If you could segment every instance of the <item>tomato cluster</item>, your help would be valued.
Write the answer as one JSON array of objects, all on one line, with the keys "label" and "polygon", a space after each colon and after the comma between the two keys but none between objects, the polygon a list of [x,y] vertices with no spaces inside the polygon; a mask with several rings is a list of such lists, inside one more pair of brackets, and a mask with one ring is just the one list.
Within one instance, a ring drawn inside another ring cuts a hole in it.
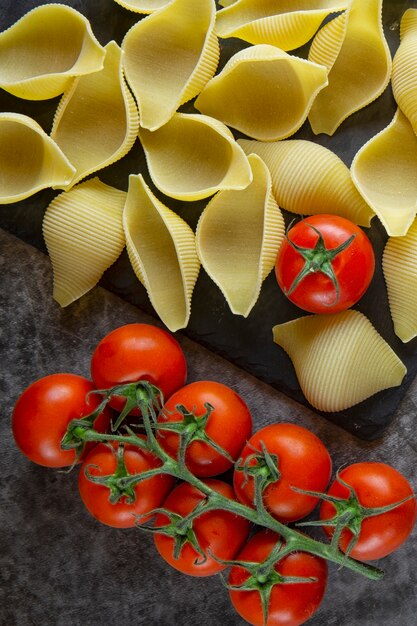
[{"label": "tomato cluster", "polygon": [[[331,456],[322,441],[308,429],[289,423],[273,423],[252,434],[252,418],[248,406],[234,390],[216,381],[198,381],[186,385],[187,369],[184,353],[173,336],[158,328],[142,324],[131,324],[112,331],[97,346],[91,360],[92,381],[73,374],[53,374],[31,384],[18,399],[11,418],[16,445],[32,461],[52,468],[80,464],[79,493],[87,509],[100,522],[120,529],[137,525],[153,529],[156,549],[166,562],[181,572],[195,576],[210,576],[230,567],[228,586],[231,600],[237,612],[252,625],[296,626],[305,622],[317,609],[325,593],[328,557],[342,564],[351,557],[363,561],[381,558],[399,547],[411,533],[417,514],[416,502],[410,484],[397,470],[382,463],[357,463],[344,468],[328,489],[332,473]],[[287,525],[309,516],[321,500],[318,523],[307,519],[306,524],[321,523],[334,546],[333,550]],[[158,390],[158,403],[152,395],[146,400],[148,391]],[[77,436],[84,445],[68,445]],[[146,434],[140,432],[142,418]]]}]

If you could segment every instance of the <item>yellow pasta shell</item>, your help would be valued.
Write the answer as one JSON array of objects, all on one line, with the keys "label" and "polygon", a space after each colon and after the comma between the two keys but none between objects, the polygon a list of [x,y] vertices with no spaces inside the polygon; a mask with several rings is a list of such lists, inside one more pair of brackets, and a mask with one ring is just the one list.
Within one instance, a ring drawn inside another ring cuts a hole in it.
[{"label": "yellow pasta shell", "polygon": [[274,266],[279,246],[285,234],[284,218],[272,194],[271,178],[267,167],[257,155],[250,155],[249,160],[253,175],[252,183],[242,191],[222,191],[215,195],[205,208],[199,220],[197,230],[197,250],[203,267],[223,293],[232,312],[247,317],[258,299],[263,281]]},{"label": "yellow pasta shell", "polygon": [[103,65],[105,51],[94,36],[89,21],[75,9],[64,5],[51,3],[40,6],[30,11],[8,29],[0,34],[0,87],[17,97],[33,100],[49,99],[63,93],[70,85],[74,77],[98,71]]},{"label": "yellow pasta shell", "polygon": [[0,113],[0,169],[1,173],[0,196],[0,204],[9,204],[26,198],[45,188],[64,188],[72,178],[75,170],[72,165],[57,145],[44,131],[41,126],[28,116],[15,113]]},{"label": "yellow pasta shell", "polygon": [[200,265],[196,251],[195,236],[188,224],[156,198],[144,181],[142,175],[130,175],[129,180],[129,189],[123,216],[123,221],[128,254],[135,273],[146,289],[153,307],[166,326],[173,332],[187,325],[191,310],[191,297],[198,276]]},{"label": "yellow pasta shell", "polygon": [[127,9],[134,12],[146,14],[149,14],[164,7],[173,0],[115,0],[118,4]]},{"label": "yellow pasta shell", "polygon": [[137,107],[123,77],[121,48],[112,40],[106,47],[106,56],[103,69],[93,74],[77,78],[61,100],[55,116],[51,136],[77,169],[70,186],[75,184],[88,175],[113,163],[125,156],[137,138],[139,123]]},{"label": "yellow pasta shell", "polygon": [[274,341],[284,349],[291,359],[301,388],[308,402],[318,410],[329,412],[341,411],[350,407],[385,389],[400,385],[406,373],[406,367],[391,348],[376,330],[366,316],[356,310],[348,310],[338,314],[305,316],[295,320],[275,326],[273,330]]},{"label": "yellow pasta shell", "polygon": [[417,133],[417,9],[408,9],[404,14],[402,18],[400,31],[401,37],[401,41],[393,60],[392,73],[392,88],[395,99],[401,109],[410,121],[415,133]]},{"label": "yellow pasta shell", "polygon": [[317,96],[310,111],[309,120],[315,134],[324,133],[332,135],[343,121],[350,115],[369,104],[380,96],[389,83],[392,63],[389,48],[384,35],[382,24],[382,0],[352,0],[347,11],[324,26],[317,34],[310,49],[309,60],[326,65],[329,70],[329,84]]},{"label": "yellow pasta shell", "polygon": [[220,37],[236,37],[254,44],[264,43],[273,45],[286,50],[292,50],[305,44],[315,33],[324,19],[331,13],[345,9],[348,4],[348,0],[317,0],[313,3],[307,0],[238,0],[234,2],[223,0],[222,4],[225,8],[218,12],[216,29]]},{"label": "yellow pasta shell", "polygon": [[215,73],[219,58],[219,45],[214,29],[216,11],[214,0],[195,0],[190,4],[190,0],[174,0],[164,8],[139,21],[125,36],[122,46],[125,53],[124,65],[127,79],[138,103],[141,126],[150,130],[156,130],[171,119],[178,107],[198,94],[205,84]]},{"label": "yellow pasta shell", "polygon": [[220,74],[209,81],[196,100],[195,107],[203,113],[216,118],[251,137],[261,141],[273,141],[283,139],[295,133],[302,125],[318,92],[327,85],[327,68],[291,55],[273,46],[264,44],[250,47],[235,54],[226,65]]},{"label": "yellow pasta shell", "polygon": [[358,152],[355,156],[351,166],[352,178],[357,188],[379,217],[389,235],[394,236],[405,235],[415,217],[417,210],[417,138],[410,123],[402,112],[398,109],[391,123],[383,130],[368,141]]},{"label": "yellow pasta shell", "polygon": [[228,128],[217,120],[205,115],[176,113],[169,122],[154,132],[141,128],[139,134],[145,153],[150,175],[156,187],[164,194],[180,200],[193,201],[208,197],[221,189],[243,189],[252,181],[252,175],[248,159]]},{"label": "yellow pasta shell", "polygon": [[96,177],[80,184],[69,191],[61,193],[50,204],[43,219],[43,234],[53,268],[53,297],[63,308],[82,296],[97,284],[105,270],[113,264],[119,256],[125,245],[122,222],[122,214],[126,193],[103,183]]},{"label": "yellow pasta shell", "polygon": [[253,153],[261,157],[271,172],[273,192],[279,206],[291,212],[303,215],[311,215],[325,213],[339,215],[348,219],[361,226],[369,226],[374,213],[361,196],[353,184],[349,170],[337,155],[325,147],[306,140],[287,140],[269,143],[240,139],[239,143],[247,155]]}]

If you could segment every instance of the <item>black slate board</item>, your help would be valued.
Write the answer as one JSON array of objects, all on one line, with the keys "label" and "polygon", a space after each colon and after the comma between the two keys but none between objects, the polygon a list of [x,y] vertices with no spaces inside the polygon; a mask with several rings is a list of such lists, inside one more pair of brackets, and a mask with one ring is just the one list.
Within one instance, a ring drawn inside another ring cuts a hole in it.
[{"label": "black slate board", "polygon": [[[194,292],[191,318],[188,327],[183,332],[299,402],[308,406],[298,384],[291,362],[282,349],[272,343],[272,330],[273,325],[301,316],[302,312],[290,303],[280,291],[272,274],[265,281],[259,300],[247,319],[231,314],[220,291],[202,270]],[[361,438],[371,440],[381,436],[388,425],[406,390],[417,373],[417,338],[405,345],[395,336],[389,311],[385,284],[381,269],[381,257],[387,234],[375,217],[368,233],[374,246],[377,268],[371,286],[356,308],[364,313],[407,366],[408,372],[401,386],[381,392],[350,409],[336,413],[322,413],[326,418]],[[312,140],[332,150],[349,166],[355,153],[372,136],[388,125],[394,114],[396,105],[389,87],[377,101],[347,119],[332,137],[313,135],[307,121],[292,138]],[[0,226],[41,250],[46,251],[41,231],[42,219],[46,208],[57,192],[45,190],[19,203],[0,206]],[[90,20],[96,36],[103,45],[112,39],[120,44],[125,33],[141,16],[124,9],[112,0],[72,0],[61,2],[79,10]],[[156,194],[162,201],[176,211],[194,227],[207,200],[193,203],[186,203],[166,198],[155,189],[147,174],[144,154],[137,141],[130,153],[116,164],[98,173],[102,181],[127,191],[128,175],[141,171]],[[154,314],[145,291],[134,275],[125,252],[106,273],[100,284],[148,313]],[[0,111],[13,111],[30,115],[49,133],[59,98],[38,102],[24,101],[0,90]],[[385,0],[383,10],[384,29],[392,54],[399,44],[399,22],[404,11],[415,4],[409,0]],[[3,0],[0,10],[0,29],[4,30],[32,8],[47,3],[34,0]],[[221,68],[232,53],[248,45],[236,39],[221,40]],[[305,57],[308,50],[306,46],[293,53]],[[190,103],[180,109],[187,112],[195,111]],[[287,221],[292,217],[284,212]]]}]

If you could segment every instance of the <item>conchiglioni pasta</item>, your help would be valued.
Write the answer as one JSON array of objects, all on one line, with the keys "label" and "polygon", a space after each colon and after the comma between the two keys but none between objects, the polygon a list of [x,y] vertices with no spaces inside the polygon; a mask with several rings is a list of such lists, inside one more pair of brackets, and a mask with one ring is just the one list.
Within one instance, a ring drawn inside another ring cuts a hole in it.
[{"label": "conchiglioni pasta", "polygon": [[70,85],[74,77],[98,71],[103,65],[105,51],[94,36],[89,21],[74,8],[54,3],[40,6],[30,11],[8,29],[0,34],[0,87],[12,94],[21,98],[36,100],[48,99],[63,93]]},{"label": "conchiglioni pasta", "polygon": [[358,152],[353,160],[351,168],[353,181],[364,198],[371,206],[383,224],[388,234],[392,236],[400,236],[405,234],[413,221],[417,211],[417,138],[410,123],[402,112],[398,109],[390,125],[368,141]]},{"label": "conchiglioni pasta", "polygon": [[400,29],[401,41],[393,60],[392,73],[391,77],[393,93],[397,103],[403,112],[408,118],[413,128],[415,133],[417,133],[417,9],[410,8],[403,15]]},{"label": "conchiglioni pasta", "polygon": [[105,270],[117,260],[125,245],[122,221],[122,213],[126,197],[126,193],[101,182],[97,177],[80,184],[69,191],[61,193],[50,204],[46,211],[43,222],[43,234],[53,268],[53,297],[63,308],[85,294],[97,284]]},{"label": "conchiglioni pasta", "polygon": [[57,145],[44,131],[41,126],[28,116],[15,113],[0,113],[0,204],[8,204],[24,199],[45,188],[65,188],[74,175],[75,169]]},{"label": "conchiglioni pasta", "polygon": [[391,56],[384,34],[382,24],[382,0],[352,0],[349,7],[345,12],[328,23],[318,32],[310,48],[309,60],[326,65],[329,71],[329,84],[317,96],[310,111],[309,120],[315,134],[324,133],[332,135],[343,121],[350,115],[369,104],[380,96],[389,83],[391,71]]},{"label": "conchiglioni pasta", "polygon": [[204,115],[176,113],[169,122],[154,132],[141,128],[139,134],[145,153],[150,175],[156,187],[166,195],[180,200],[193,201],[208,197],[221,189],[243,189],[252,181],[252,175],[248,159],[228,128],[219,121]]},{"label": "conchiglioni pasta", "polygon": [[137,107],[124,80],[121,61],[122,57],[121,48],[113,41],[106,45],[106,57],[103,69],[99,72],[78,78],[74,81],[70,90],[64,94],[58,107],[54,120],[51,136],[77,169],[71,184],[72,186],[88,175],[113,163],[122,158],[131,148],[137,137],[139,123]]},{"label": "conchiglioni pasta", "polygon": [[144,181],[142,175],[130,175],[129,180],[129,188],[123,216],[123,222],[128,254],[135,273],[146,289],[153,307],[166,326],[173,332],[187,325],[191,310],[191,297],[199,273],[200,263],[197,255],[194,233],[188,224],[156,198]]},{"label": "conchiglioni pasta", "polygon": [[400,385],[407,371],[405,366],[396,354],[376,330],[366,316],[354,309],[331,315],[309,315],[273,327],[273,340],[284,349],[291,359],[301,388],[308,402],[316,409],[327,412],[337,412],[348,408],[385,389]]},{"label": "conchiglioni pasta", "polygon": [[242,191],[223,191],[216,194],[203,211],[197,227],[197,250],[204,269],[222,291],[232,312],[247,317],[258,299],[263,281],[274,266],[278,249],[285,232],[283,216],[272,194],[271,178],[267,167],[257,155],[250,155],[249,160],[253,175],[253,182]]},{"label": "conchiglioni pasta", "polygon": [[361,196],[353,184],[348,168],[335,153],[324,147],[306,140],[287,140],[269,143],[241,139],[237,141],[247,155],[255,153],[262,158],[271,172],[273,192],[279,206],[291,212],[303,215],[311,215],[325,213],[340,215],[362,226],[369,226],[374,213]]},{"label": "conchiglioni pasta", "polygon": [[261,141],[273,141],[283,139],[295,133],[304,122],[317,93],[327,85],[327,71],[325,67],[288,54],[276,47],[269,45],[256,45],[238,52],[228,62],[220,74],[209,81],[196,100],[195,107],[203,113],[214,117],[249,136]]},{"label": "conchiglioni pasta", "polygon": [[118,4],[127,9],[134,12],[146,14],[153,13],[153,12],[162,8],[171,2],[173,0],[115,0]]},{"label": "conchiglioni pasta", "polygon": [[197,95],[205,84],[215,73],[219,58],[219,47],[217,37],[214,32],[215,15],[216,15],[214,0],[174,0],[169,5],[135,24],[125,36],[122,46],[125,53],[124,65],[127,79],[138,103],[141,126],[154,131],[167,122],[173,115],[180,105]]},{"label": "conchiglioni pasta", "polygon": [[299,47],[306,43],[315,33],[324,19],[331,13],[343,10],[348,4],[348,0],[317,0],[313,3],[308,0],[237,0],[233,3],[229,0],[224,0],[220,3],[224,8],[217,13],[216,29],[220,37],[237,37],[254,44],[265,43],[274,45],[285,50],[291,50]]}]

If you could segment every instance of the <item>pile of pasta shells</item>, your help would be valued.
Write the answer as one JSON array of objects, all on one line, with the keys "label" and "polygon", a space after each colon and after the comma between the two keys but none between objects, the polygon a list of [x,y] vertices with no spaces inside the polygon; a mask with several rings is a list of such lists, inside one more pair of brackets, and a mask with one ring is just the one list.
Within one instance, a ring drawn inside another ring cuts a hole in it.
[{"label": "pile of pasta shells", "polygon": [[[53,268],[53,297],[64,308],[93,288],[126,247],[134,273],[145,288],[155,312],[172,332],[188,326],[194,287],[202,266],[223,294],[232,313],[247,317],[256,303],[266,276],[270,273],[286,229],[281,208],[298,215],[338,214],[367,229],[373,218],[381,222],[389,237],[383,254],[383,269],[395,334],[405,343],[417,335],[417,220],[417,9],[408,9],[401,18],[399,47],[392,59],[382,27],[382,0],[293,0],[223,0],[217,4],[212,0],[115,0],[125,9],[139,15],[119,46],[114,40],[102,47],[87,20],[79,11],[61,4],[46,4],[33,9],[0,35],[0,87],[20,99],[43,100],[61,96],[49,134],[30,116],[11,112],[0,113],[0,204],[14,203],[48,187],[59,191],[45,211],[42,230]],[[400,385],[407,371],[404,364],[361,311],[349,310],[337,315],[307,315],[273,327],[273,338],[291,357],[303,393],[312,406],[323,411],[341,411],[384,389]],[[333,151],[312,141],[289,138],[307,122],[315,134],[334,134],[345,119],[377,99],[390,83],[398,108],[390,124],[359,149],[349,169]],[[102,182],[96,173],[126,156],[138,139],[142,145],[151,182],[168,202],[161,202],[140,172],[130,172],[127,192]],[[169,199],[191,202],[207,200],[195,231],[170,206]],[[219,69],[221,41],[228,38],[238,38],[246,44]],[[307,59],[292,52],[310,42]],[[193,100],[193,112],[181,112],[180,107]]]}]

